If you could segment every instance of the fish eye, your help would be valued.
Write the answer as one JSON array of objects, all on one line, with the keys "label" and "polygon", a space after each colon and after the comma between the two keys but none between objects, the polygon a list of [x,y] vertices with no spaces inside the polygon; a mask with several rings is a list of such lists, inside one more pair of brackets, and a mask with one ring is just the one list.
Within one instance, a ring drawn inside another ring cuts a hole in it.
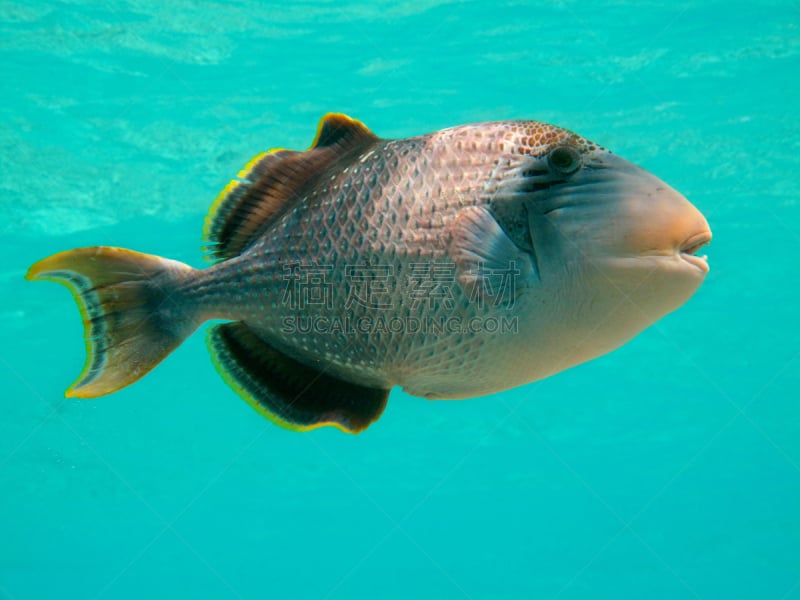
[{"label": "fish eye", "polygon": [[570,146],[559,146],[552,150],[548,157],[550,165],[562,174],[567,175],[572,174],[580,168],[582,163],[580,155],[576,149]]}]

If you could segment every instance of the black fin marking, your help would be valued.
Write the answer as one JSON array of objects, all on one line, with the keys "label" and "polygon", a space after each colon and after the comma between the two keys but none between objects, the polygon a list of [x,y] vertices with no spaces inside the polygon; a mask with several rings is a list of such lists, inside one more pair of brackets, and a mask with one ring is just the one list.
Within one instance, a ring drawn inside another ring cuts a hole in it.
[{"label": "black fin marking", "polygon": [[389,390],[364,387],[339,379],[298,361],[273,348],[260,338],[244,322],[233,322],[213,327],[209,332],[208,343],[215,365],[227,383],[257,411],[278,425],[291,430],[304,431],[327,425],[335,426],[347,432],[359,433],[380,417],[387,403]]}]

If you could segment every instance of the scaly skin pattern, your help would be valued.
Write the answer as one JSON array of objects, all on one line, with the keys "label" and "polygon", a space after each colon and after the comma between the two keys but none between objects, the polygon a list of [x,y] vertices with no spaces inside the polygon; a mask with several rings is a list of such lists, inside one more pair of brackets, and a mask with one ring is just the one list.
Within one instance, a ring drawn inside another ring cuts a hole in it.
[{"label": "scaly skin pattern", "polygon": [[[457,398],[485,394],[551,374],[560,368],[545,364],[535,338],[548,314],[541,296],[548,290],[513,272],[514,265],[493,280],[494,290],[478,296],[459,281],[451,245],[459,227],[459,215],[473,207],[488,207],[509,173],[558,144],[568,143],[584,154],[602,149],[566,130],[533,121],[510,121],[456,127],[423,136],[399,140],[380,140],[328,174],[289,207],[241,256],[218,263],[185,282],[179,294],[205,318],[243,320],[269,343],[297,359],[346,380],[373,387],[403,386],[412,394],[435,398]],[[529,319],[532,309],[544,318]],[[548,347],[548,355],[564,351]]]}]

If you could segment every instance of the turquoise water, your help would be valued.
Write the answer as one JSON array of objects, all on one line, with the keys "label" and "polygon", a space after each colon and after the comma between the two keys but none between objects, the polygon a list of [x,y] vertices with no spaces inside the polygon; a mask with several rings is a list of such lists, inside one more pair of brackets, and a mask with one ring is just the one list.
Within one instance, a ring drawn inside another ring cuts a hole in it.
[{"label": "turquoise water", "polygon": [[[800,318],[797,311],[800,277],[800,6],[795,2],[638,3],[634,2],[455,3],[430,0],[403,3],[209,4],[190,2],[1,2],[0,221],[3,247],[0,366],[3,384],[0,430],[0,598],[185,598],[800,598]],[[253,154],[274,146],[305,148],[326,111],[346,111],[385,137],[407,137],[463,122],[534,117],[572,129],[638,163],[679,189],[705,213],[714,231],[710,276],[691,302],[609,356],[514,391],[464,402],[432,403],[394,391],[382,420],[360,437],[325,429],[305,434],[283,431],[258,416],[217,377],[198,333],[144,380],[112,396],[92,401],[64,399],[63,393],[85,360],[80,319],[66,289],[22,280],[28,265],[51,252],[84,245],[114,244],[202,265],[199,242],[204,213],[216,194]]]}]

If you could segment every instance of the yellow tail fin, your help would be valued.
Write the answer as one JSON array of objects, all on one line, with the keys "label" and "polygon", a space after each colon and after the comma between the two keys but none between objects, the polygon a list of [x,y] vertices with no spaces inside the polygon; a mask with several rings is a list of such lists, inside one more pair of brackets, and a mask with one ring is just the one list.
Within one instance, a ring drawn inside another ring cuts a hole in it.
[{"label": "yellow tail fin", "polygon": [[73,294],[79,306],[85,327],[87,359],[82,373],[65,394],[69,397],[87,398],[110,394],[136,381],[152,369],[194,331],[198,324],[176,291],[178,282],[193,270],[188,265],[155,256],[112,247],[92,247],[72,250],[53,255],[36,263],[29,270],[25,278],[52,280],[67,286]]}]

